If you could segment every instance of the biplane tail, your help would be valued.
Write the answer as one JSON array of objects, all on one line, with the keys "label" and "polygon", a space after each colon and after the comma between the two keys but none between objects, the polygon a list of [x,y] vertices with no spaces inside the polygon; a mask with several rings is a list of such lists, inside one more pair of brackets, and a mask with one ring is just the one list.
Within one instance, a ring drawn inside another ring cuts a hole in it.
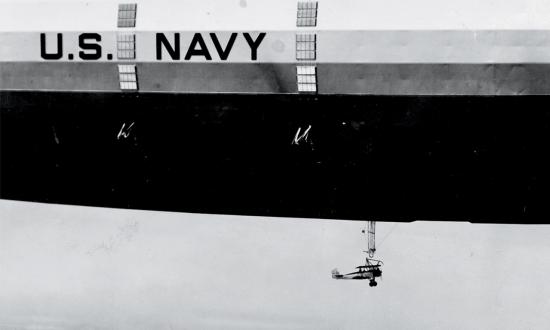
[{"label": "biplane tail", "polygon": [[332,270],[332,278],[341,278],[342,276],[337,269],[338,268],[336,268]]}]

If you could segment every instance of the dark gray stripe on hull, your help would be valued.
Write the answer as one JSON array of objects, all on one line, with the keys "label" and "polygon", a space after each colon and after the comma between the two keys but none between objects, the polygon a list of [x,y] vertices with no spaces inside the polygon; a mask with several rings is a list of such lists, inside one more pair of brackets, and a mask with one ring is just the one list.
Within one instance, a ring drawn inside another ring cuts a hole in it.
[{"label": "dark gray stripe on hull", "polygon": [[550,95],[550,65],[542,64],[357,64],[318,65],[319,77],[319,93],[350,94],[399,95]]},{"label": "dark gray stripe on hull", "polygon": [[119,90],[117,64],[93,63],[42,63],[20,62],[0,62],[0,90],[37,90],[60,91],[114,91]]},{"label": "dark gray stripe on hull", "polygon": [[[422,95],[550,95],[550,65],[546,64],[316,64],[318,72],[318,90],[320,94]],[[297,93],[296,80],[296,64],[265,63],[261,64],[187,63],[137,63],[140,92],[211,93]],[[97,91],[119,91],[117,63],[49,63],[5,62],[0,64],[0,90]]]}]

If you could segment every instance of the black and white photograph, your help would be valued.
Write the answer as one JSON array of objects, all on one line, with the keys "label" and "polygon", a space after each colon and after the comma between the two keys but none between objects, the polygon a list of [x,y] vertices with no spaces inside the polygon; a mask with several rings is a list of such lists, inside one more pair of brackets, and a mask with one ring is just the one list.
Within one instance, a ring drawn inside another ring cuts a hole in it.
[{"label": "black and white photograph", "polygon": [[382,0],[0,0],[0,330],[109,329],[499,329],[519,330],[550,329],[550,105],[550,2],[546,0]]}]

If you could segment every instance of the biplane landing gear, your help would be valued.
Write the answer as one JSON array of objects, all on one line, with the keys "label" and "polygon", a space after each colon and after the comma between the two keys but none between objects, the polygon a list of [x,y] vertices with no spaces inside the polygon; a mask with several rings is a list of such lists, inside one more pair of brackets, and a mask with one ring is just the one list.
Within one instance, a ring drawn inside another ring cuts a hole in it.
[{"label": "biplane landing gear", "polygon": [[370,288],[371,287],[373,287],[377,286],[377,282],[373,280],[372,279],[369,283]]}]

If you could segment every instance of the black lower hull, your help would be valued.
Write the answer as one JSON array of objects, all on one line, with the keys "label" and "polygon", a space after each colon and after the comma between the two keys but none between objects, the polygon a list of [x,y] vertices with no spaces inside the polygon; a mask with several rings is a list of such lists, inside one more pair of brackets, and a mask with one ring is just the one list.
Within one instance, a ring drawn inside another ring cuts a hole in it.
[{"label": "black lower hull", "polygon": [[[550,199],[550,108],[541,105],[550,98],[541,96],[482,97],[444,96],[431,97],[417,96],[212,95],[27,92],[0,92],[1,117],[0,198],[42,202],[157,210],[250,215],[400,221],[420,219],[510,223],[550,222],[548,203]],[[310,126],[308,138],[293,144],[298,128],[303,132]]]}]

